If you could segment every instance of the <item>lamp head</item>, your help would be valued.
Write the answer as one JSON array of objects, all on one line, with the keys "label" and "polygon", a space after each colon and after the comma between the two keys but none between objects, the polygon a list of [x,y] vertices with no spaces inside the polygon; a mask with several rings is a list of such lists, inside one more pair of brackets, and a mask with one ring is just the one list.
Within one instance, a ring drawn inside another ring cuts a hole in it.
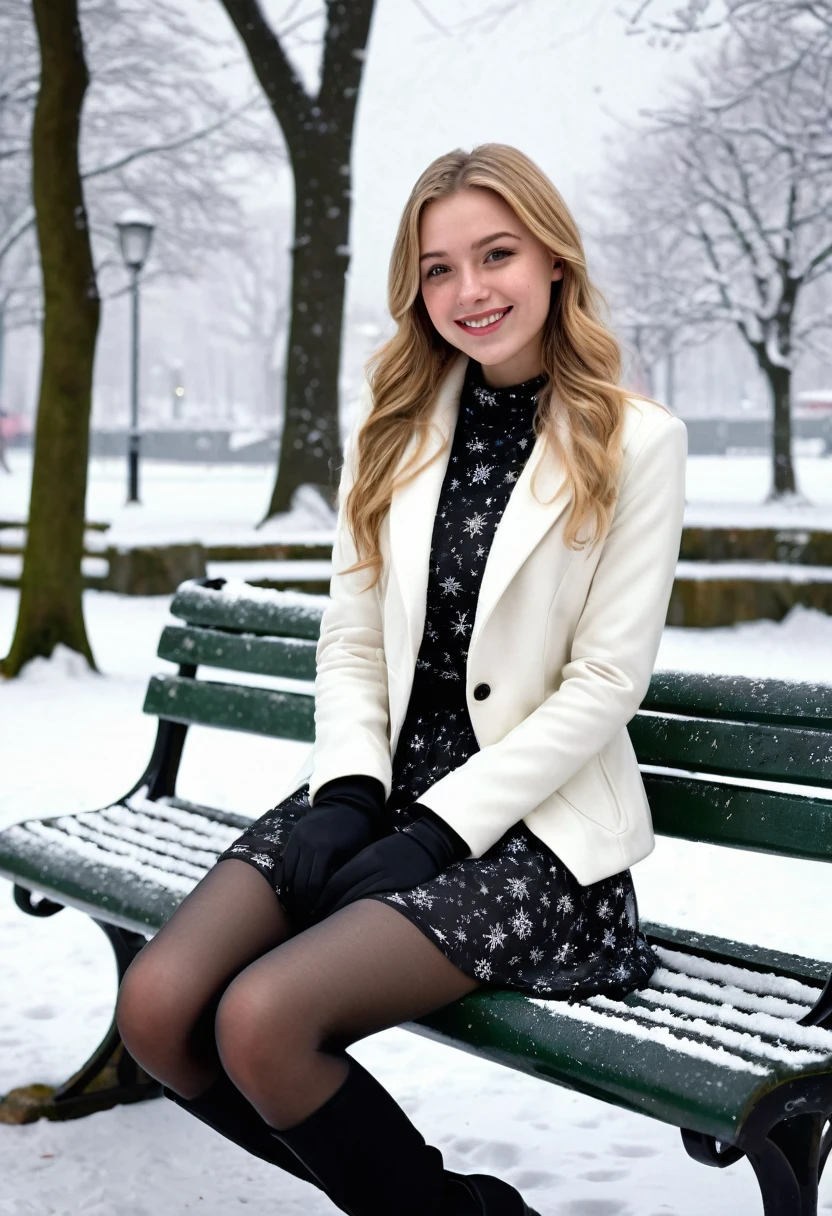
[{"label": "lamp head", "polygon": [[118,230],[121,250],[125,263],[131,270],[139,271],[146,260],[149,250],[154,229],[153,221],[147,212],[138,208],[129,208],[123,212],[116,224]]}]

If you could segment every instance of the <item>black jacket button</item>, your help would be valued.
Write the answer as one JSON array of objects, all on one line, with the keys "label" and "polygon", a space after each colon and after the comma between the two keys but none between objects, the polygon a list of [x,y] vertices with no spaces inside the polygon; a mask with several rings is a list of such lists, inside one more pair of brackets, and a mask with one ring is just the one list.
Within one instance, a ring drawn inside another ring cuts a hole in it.
[{"label": "black jacket button", "polygon": [[486,683],[479,683],[474,689],[473,695],[476,700],[485,700],[489,696],[491,691],[490,686]]}]

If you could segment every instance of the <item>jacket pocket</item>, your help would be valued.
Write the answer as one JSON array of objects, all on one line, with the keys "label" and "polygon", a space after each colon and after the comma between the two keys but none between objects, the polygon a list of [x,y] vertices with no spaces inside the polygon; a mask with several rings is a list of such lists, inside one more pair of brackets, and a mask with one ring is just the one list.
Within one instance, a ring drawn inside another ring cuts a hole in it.
[{"label": "jacket pocket", "polygon": [[613,782],[608,773],[601,754],[594,756],[556,792],[574,811],[606,830],[617,834],[624,830],[626,823],[621,804]]}]

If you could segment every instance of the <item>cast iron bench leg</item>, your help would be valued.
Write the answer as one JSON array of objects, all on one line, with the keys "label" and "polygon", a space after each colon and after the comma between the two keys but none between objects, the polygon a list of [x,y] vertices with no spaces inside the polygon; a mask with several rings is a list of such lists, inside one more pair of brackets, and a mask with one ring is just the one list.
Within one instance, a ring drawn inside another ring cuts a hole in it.
[{"label": "cast iron bench leg", "polygon": [[774,1126],[758,1147],[747,1149],[747,1155],[759,1182],[763,1200],[765,1216],[817,1216],[818,1186],[823,1163],[821,1157],[825,1141],[827,1155],[829,1148],[829,1133],[823,1135],[828,1116],[815,1113],[809,1113],[790,1118]]},{"label": "cast iron bench leg", "polygon": [[817,1094],[794,1097],[784,1105],[787,1111],[805,1105],[806,1112],[781,1119],[769,1126],[770,1118],[760,1122],[753,1139],[742,1145],[722,1144],[709,1135],[682,1129],[682,1139],[688,1154],[700,1163],[723,1169],[747,1156],[757,1178],[763,1202],[764,1216],[817,1216],[819,1183],[832,1150],[832,1090],[826,1087]]},{"label": "cast iron bench leg", "polygon": [[[53,1120],[71,1119],[116,1106],[162,1096],[162,1086],[143,1071],[127,1051],[121,1041],[114,1016],[102,1041],[85,1064],[63,1084],[56,1088],[37,1084],[13,1089],[0,1103],[0,1123],[29,1123],[43,1117]],[[94,918],[95,922],[108,938],[114,951],[119,985],[132,960],[145,943],[145,937]],[[46,900],[34,903],[28,890],[16,885],[14,893],[17,904],[25,912],[40,917],[53,915],[62,909],[62,905]]]}]

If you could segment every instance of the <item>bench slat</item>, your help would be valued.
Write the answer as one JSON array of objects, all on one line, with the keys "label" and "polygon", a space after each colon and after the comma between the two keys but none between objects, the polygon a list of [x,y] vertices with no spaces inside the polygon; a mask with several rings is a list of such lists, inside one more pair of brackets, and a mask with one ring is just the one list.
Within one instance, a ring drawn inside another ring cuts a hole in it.
[{"label": "bench slat", "polygon": [[[518,993],[483,989],[408,1027],[498,1062],[646,1114],[726,1140],[734,1139],[747,1112],[762,1094],[796,1076],[832,1076],[832,1032],[796,1024],[820,993],[823,972],[816,976],[809,960],[784,959],[786,967],[766,970],[754,946],[747,964],[740,945],[709,937],[698,952],[691,933],[682,941],[668,940],[667,931],[658,938],[660,969],[646,989],[623,1000],[597,997],[571,1005],[531,998]],[[86,814],[25,822],[0,833],[0,873],[31,885],[51,897],[124,925],[151,932],[165,922],[196,879],[184,870],[204,871],[217,850],[228,846],[239,826],[239,817],[212,811],[209,817],[179,799],[164,799],[154,804],[138,793],[124,803]]]},{"label": "bench slat", "polygon": [[220,590],[205,586],[201,580],[191,580],[182,584],[174,596],[170,610],[173,615],[191,624],[206,625],[239,633],[304,638],[317,641],[323,612],[329,601],[329,596],[317,596],[302,592],[259,589],[246,584],[244,594],[239,593],[239,584],[230,583]]},{"label": "bench slat", "polygon": [[310,694],[279,691],[213,681],[195,680],[173,676],[153,676],[149,684],[143,708],[145,712],[179,723],[215,727],[310,743],[314,737],[314,697]]},{"label": "bench slat", "polygon": [[832,800],[800,796],[777,791],[647,772],[643,775],[656,833],[666,836],[811,860],[832,861]]},{"label": "bench slat", "polygon": [[602,997],[576,1003],[530,1000],[517,993],[481,990],[408,1026],[430,1037],[526,1073],[548,1079],[619,1106],[728,1141],[735,1139],[745,1114],[760,1097],[790,1076],[832,1073],[832,1053],[814,1063],[791,1066],[781,1060],[752,1057],[699,1034],[693,1022],[671,1026],[651,1025],[635,1008],[638,997],[614,1002]]},{"label": "bench slat", "polygon": [[284,678],[314,681],[316,673],[316,641],[292,637],[283,638],[230,633],[212,628],[170,625],[164,629],[158,648],[158,657],[180,664],[195,664]]},{"label": "bench slat", "polygon": [[640,763],[755,778],[796,782],[807,781],[815,785],[832,786],[832,734],[816,730],[764,723],[744,723],[715,719],[639,713],[630,723],[628,729]]},{"label": "bench slat", "polygon": [[705,717],[727,718],[788,724],[804,727],[814,726],[821,729],[832,729],[832,686],[828,685],[721,675],[666,671],[654,672],[642,709]]}]

